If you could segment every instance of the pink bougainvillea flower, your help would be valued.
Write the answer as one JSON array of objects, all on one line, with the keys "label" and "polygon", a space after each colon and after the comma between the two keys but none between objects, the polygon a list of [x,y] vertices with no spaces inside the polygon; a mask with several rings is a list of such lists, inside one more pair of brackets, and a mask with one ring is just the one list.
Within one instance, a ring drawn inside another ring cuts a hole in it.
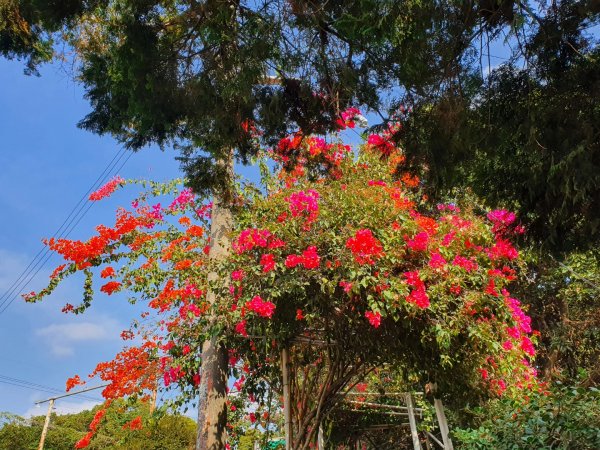
[{"label": "pink bougainvillea flower", "polygon": [[305,224],[305,229],[309,229],[311,224],[317,219],[319,210],[318,200],[320,196],[318,192],[312,189],[305,191],[300,191],[292,194],[285,199],[289,204],[290,212],[293,217],[303,217],[306,219]]},{"label": "pink bougainvillea flower", "polygon": [[491,211],[487,214],[487,218],[495,225],[501,226],[503,227],[507,227],[513,223],[516,219],[516,215],[512,212],[502,209],[500,209]]},{"label": "pink bougainvillea flower", "polygon": [[343,288],[344,292],[348,293],[351,292],[353,284],[351,282],[341,281],[339,282],[339,286]]},{"label": "pink bougainvillea flower", "polygon": [[246,308],[251,311],[255,312],[258,315],[262,317],[271,318],[275,310],[275,304],[268,301],[264,301],[261,297],[257,295],[258,296],[254,296],[250,302],[246,303]]},{"label": "pink bougainvillea flower", "polygon": [[241,231],[237,238],[232,245],[235,251],[240,254],[252,250],[256,247],[261,248],[266,248],[271,234],[269,230],[250,228]]},{"label": "pink bougainvillea flower", "polygon": [[406,239],[407,247],[413,251],[418,252],[426,251],[429,243],[429,234],[426,232],[421,232],[417,234],[411,239]]},{"label": "pink bougainvillea flower", "polygon": [[232,272],[231,275],[232,280],[236,281],[240,281],[244,278],[245,274],[243,270],[236,270]]},{"label": "pink bougainvillea flower", "polygon": [[435,269],[443,268],[447,263],[447,262],[439,252],[432,252],[431,255],[428,265],[432,268]]},{"label": "pink bougainvillea flower", "polygon": [[368,135],[367,144],[371,149],[376,150],[381,153],[382,157],[387,157],[391,155],[396,149],[395,145],[387,139],[377,134]]},{"label": "pink bougainvillea flower", "polygon": [[105,184],[97,190],[90,194],[89,200],[94,201],[98,201],[109,196],[116,190],[119,185],[123,185],[126,181],[118,175],[110,180]]},{"label": "pink bougainvillea flower", "polygon": [[455,267],[456,266],[460,267],[464,269],[468,272],[472,272],[478,269],[478,264],[473,259],[469,259],[459,255],[456,255],[452,263]]},{"label": "pink bougainvillea flower", "polygon": [[186,206],[194,201],[194,194],[190,188],[184,188],[180,193],[172,202],[169,207],[170,210],[173,211],[180,209],[185,209]]}]

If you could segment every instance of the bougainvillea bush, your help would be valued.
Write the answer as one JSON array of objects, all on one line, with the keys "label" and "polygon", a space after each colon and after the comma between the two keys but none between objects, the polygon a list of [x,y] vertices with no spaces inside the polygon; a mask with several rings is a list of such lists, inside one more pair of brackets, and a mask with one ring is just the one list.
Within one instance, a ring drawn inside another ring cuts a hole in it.
[{"label": "bougainvillea bush", "polygon": [[[521,231],[514,214],[501,210],[478,214],[466,205],[431,205],[420,192],[421,181],[402,170],[403,154],[393,143],[394,126],[384,134],[368,136],[362,144],[353,148],[334,138],[305,136],[298,132],[264,154],[275,162],[275,171],[263,174],[265,189],[239,189],[234,202],[235,225],[229,257],[219,265],[208,259],[210,216],[210,205],[187,189],[149,184],[144,194],[127,209],[119,210],[114,228],[101,226],[89,241],[50,240],[47,245],[64,256],[67,263],[56,270],[48,288],[27,298],[34,301],[48,294],[65,277],[80,271],[86,274],[84,302],[79,306],[65,305],[65,312],[82,313],[91,303],[94,278],[101,283],[100,291],[110,295],[121,290],[147,305],[150,317],[158,317],[158,327],[142,333],[143,345],[126,349],[112,362],[99,365],[96,374],[111,384],[103,392],[108,399],[147,391],[159,379],[162,388],[177,389],[179,404],[194,398],[200,377],[198,356],[203,338],[218,334],[229,348],[231,369],[237,381],[233,388],[256,403],[253,421],[268,420],[267,399],[271,389],[280,390],[280,351],[289,348],[298,379],[308,380],[306,368],[317,368],[319,376],[302,388],[315,405],[294,406],[306,430],[296,429],[298,439],[294,448],[306,448],[322,415],[335,404],[335,396],[375,368],[390,363],[419,383],[436,382],[440,391],[457,397],[507,394],[534,384],[534,370],[528,362],[534,353],[530,320],[507,289],[515,278],[518,253],[510,240]],[[118,178],[94,196],[96,200],[110,194],[125,182]],[[217,293],[217,301],[210,305],[205,298],[208,289]],[[342,126],[352,126],[353,110],[345,115]],[[122,333],[125,339],[133,337],[133,329]]]}]

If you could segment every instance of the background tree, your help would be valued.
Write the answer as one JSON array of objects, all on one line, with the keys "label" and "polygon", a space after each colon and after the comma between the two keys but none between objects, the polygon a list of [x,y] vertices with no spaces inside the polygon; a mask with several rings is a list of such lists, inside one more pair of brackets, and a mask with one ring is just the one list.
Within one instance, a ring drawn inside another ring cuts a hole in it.
[{"label": "background tree", "polygon": [[[193,448],[195,443],[195,422],[188,417],[167,414],[152,416],[148,404],[117,401],[112,404],[103,418],[104,424],[96,439],[88,448],[92,449],[131,450],[161,449],[188,450]],[[86,434],[89,425],[100,406],[74,414],[52,415],[51,423],[45,443],[45,448],[56,450],[72,450],[77,442]],[[8,450],[20,450],[37,449],[45,416],[35,416],[29,419],[24,419],[17,416],[12,416],[0,426],[0,448]],[[144,422],[144,428],[140,429],[131,426],[131,421],[139,416]]]}]

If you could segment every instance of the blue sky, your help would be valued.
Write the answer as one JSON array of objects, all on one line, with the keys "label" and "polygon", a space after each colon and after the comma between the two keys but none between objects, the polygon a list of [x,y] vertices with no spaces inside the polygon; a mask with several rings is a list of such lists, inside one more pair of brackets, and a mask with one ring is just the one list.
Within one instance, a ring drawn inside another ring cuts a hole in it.
[{"label": "blue sky", "polygon": [[[42,247],[41,239],[52,235],[120,149],[120,145],[109,137],[102,137],[77,129],[76,123],[90,110],[80,87],[71,80],[58,65],[44,66],[39,77],[23,76],[23,64],[0,59],[0,210],[0,297],[4,294]],[[0,317],[0,411],[43,414],[46,408],[32,410],[34,401],[50,397],[49,393],[14,386],[6,383],[8,377],[64,390],[65,379],[75,374],[86,375],[93,370],[97,362],[110,359],[123,345],[118,336],[127,326],[134,312],[127,302],[98,293],[93,307],[83,316],[64,315],[60,310],[65,302],[80,303],[81,279],[68,282],[42,303],[26,304],[18,297]],[[133,155],[118,174],[126,178],[146,178],[165,180],[180,175],[174,152],[149,148]],[[86,238],[95,225],[113,221],[115,206],[128,204],[127,194],[123,193],[93,206],[73,231],[71,238]],[[91,406],[91,398],[70,397],[57,403],[57,411],[71,411]],[[27,291],[41,288],[59,259],[54,256],[27,287]]]}]

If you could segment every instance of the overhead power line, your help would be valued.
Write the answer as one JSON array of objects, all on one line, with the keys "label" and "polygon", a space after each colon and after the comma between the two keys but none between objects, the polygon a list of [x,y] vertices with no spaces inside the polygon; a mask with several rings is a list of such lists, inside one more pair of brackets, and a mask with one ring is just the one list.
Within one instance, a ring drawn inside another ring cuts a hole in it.
[{"label": "overhead power line", "polygon": [[[89,194],[96,190],[106,182],[110,177],[115,175],[121,170],[131,157],[134,152],[130,152],[125,158],[127,151],[122,148],[111,160],[87,191],[79,200],[53,235],[52,238],[66,238],[82,220],[93,205],[89,198]],[[46,245],[36,254],[32,260],[16,279],[6,290],[0,297],[0,315],[4,313],[13,302],[26,288],[29,284],[45,266],[53,254]]]},{"label": "overhead power line", "polygon": [[[64,394],[66,391],[62,390],[48,386],[12,377],[9,377],[4,375],[0,375],[0,383],[8,385],[14,386],[45,393],[57,395],[58,394]],[[82,395],[79,397],[94,401],[102,401],[96,398],[90,396]]]}]

